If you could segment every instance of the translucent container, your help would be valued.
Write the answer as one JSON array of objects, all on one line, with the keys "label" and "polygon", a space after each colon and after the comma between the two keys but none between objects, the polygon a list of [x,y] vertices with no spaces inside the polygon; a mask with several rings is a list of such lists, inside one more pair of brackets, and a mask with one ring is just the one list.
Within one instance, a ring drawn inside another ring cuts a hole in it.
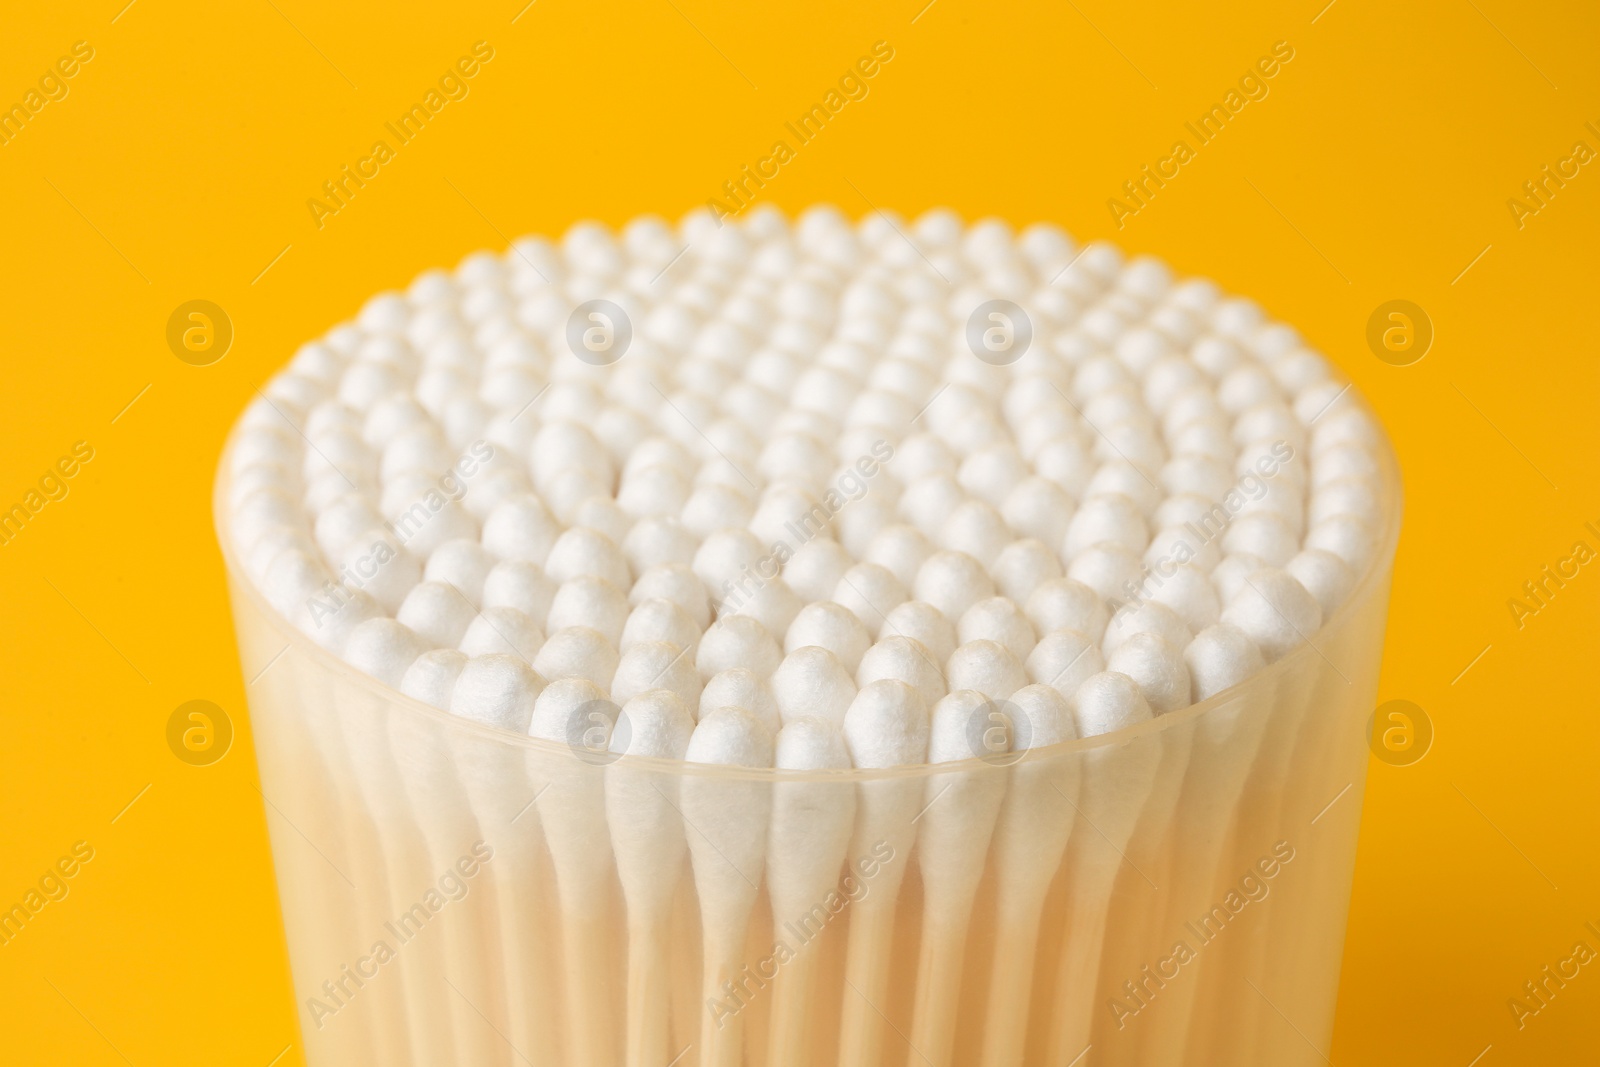
[{"label": "translucent container", "polygon": [[748,772],[598,753],[580,730],[570,746],[515,736],[456,718],[394,692],[313,644],[268,604],[244,572],[227,533],[227,456],[215,497],[255,740],[306,1059],[319,1067],[808,1065],[1313,1065],[1325,1063],[1333,1018],[1399,510],[1398,470],[1383,445],[1384,526],[1366,574],[1313,639],[1234,690],[1136,728],[1009,756],[877,772]]}]

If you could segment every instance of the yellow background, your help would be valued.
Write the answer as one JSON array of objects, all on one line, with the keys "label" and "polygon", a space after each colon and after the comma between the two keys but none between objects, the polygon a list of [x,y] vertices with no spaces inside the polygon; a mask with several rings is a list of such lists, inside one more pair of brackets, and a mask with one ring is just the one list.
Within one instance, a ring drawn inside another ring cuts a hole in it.
[{"label": "yellow background", "polygon": [[[1253,297],[1346,369],[1394,434],[1408,492],[1380,696],[1417,701],[1436,725],[1434,749],[1414,767],[1371,766],[1332,1062],[1468,1065],[1577,1064],[1600,1059],[1600,963],[1592,964],[1519,1033],[1505,1002],[1600,921],[1596,678],[1600,565],[1591,564],[1519,632],[1506,601],[1600,521],[1596,351],[1600,163],[1591,163],[1519,231],[1505,202],[1600,123],[1600,11],[1591,4],[1456,0],[1151,5],[1088,0],[1037,6],[952,0],[764,6],[673,0],[602,6],[559,0],[383,5],[363,11],[299,0],[101,2],[12,6],[0,44],[0,103],[20,97],[80,38],[97,55],[0,155],[6,255],[0,258],[0,501],[9,507],[78,439],[91,442],[96,457],[0,556],[4,717],[0,738],[0,901],[14,900],[78,839],[97,855],[0,957],[0,1058],[16,1063],[268,1065],[301,1062],[283,944],[240,676],[208,505],[225,429],[296,346],[423,269],[587,216],[615,224],[646,210],[675,216],[713,195],[880,38],[896,57],[761,196],[788,211],[828,199],[855,216],[875,207],[1059,221],[1081,239],[1108,237]],[[345,210],[317,230],[304,204],[480,38],[496,58]],[[1270,87],[1119,233],[1105,203],[1280,39],[1296,50]],[[167,716],[194,697],[219,702],[239,726],[233,751],[213,767],[185,766],[165,746]],[[1393,297],[1425,307],[1438,334],[1427,358],[1405,369],[1379,363],[1363,340],[1370,311]],[[220,303],[237,328],[232,351],[213,367],[181,364],[163,343],[168,314],[194,297]]]}]

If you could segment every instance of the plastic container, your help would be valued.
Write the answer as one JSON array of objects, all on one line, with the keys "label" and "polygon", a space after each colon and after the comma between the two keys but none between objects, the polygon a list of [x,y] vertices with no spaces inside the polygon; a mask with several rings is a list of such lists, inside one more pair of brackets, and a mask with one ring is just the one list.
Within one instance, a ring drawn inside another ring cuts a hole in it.
[{"label": "plastic container", "polygon": [[[1370,565],[1345,604],[1303,645],[1241,686],[1135,729],[1012,756],[881,772],[741,772],[624,757],[539,741],[468,723],[391,691],[313,644],[269,606],[244,573],[227,533],[226,455],[217,487],[217,525],[227,564],[249,706],[307,1062],[328,1067],[478,1065],[678,1067],[745,1064],[1222,1065],[1276,1067],[1325,1063],[1333,1017],[1399,511],[1398,471],[1383,445],[1384,527]],[[845,865],[808,861],[837,849],[848,834]]]}]

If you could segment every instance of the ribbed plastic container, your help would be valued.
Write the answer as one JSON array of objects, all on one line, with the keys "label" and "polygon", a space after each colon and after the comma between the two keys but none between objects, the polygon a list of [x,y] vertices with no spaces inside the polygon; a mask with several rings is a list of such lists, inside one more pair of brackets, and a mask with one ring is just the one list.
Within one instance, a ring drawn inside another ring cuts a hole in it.
[{"label": "ribbed plastic container", "polygon": [[216,520],[227,567],[248,700],[307,1062],[319,1067],[813,1065],[1212,1065],[1276,1067],[1323,1064],[1329,1047],[1367,761],[1366,723],[1374,702],[1400,508],[1397,467],[1383,447],[1383,529],[1370,565],[1347,601],[1309,641],[1236,689],[1134,729],[1011,756],[880,772],[743,772],[622,756],[500,733],[401,696],[316,646],[270,606],[245,574],[227,532],[227,459],[217,486]]}]

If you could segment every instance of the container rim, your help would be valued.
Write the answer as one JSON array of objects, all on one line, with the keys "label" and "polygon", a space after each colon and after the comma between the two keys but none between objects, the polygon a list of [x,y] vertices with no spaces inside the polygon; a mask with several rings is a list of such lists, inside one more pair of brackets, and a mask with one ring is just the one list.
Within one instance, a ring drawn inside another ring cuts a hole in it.
[{"label": "container rim", "polygon": [[[1338,609],[1304,642],[1248,679],[1203,701],[1115,731],[1030,749],[1006,766],[1061,757],[1105,747],[1125,745],[1225,711],[1248,700],[1252,693],[1275,686],[1279,678],[1314,656],[1327,659],[1312,641],[1318,636],[1344,628],[1390,574],[1397,547],[1403,506],[1401,477],[1392,439],[1364,396],[1351,382],[1320,416],[1347,402],[1359,405],[1376,429],[1383,524],[1367,565]],[[341,682],[362,688],[391,706],[433,722],[439,728],[535,755],[576,757],[568,745],[464,719],[409,696],[360,671],[309,638],[269,602],[245,569],[231,538],[228,492],[232,476],[231,458],[245,424],[243,412],[230,430],[221,452],[213,492],[213,521],[233,597],[242,595],[296,652]],[[712,765],[655,757],[624,755],[611,762],[642,772],[760,781],[823,781],[856,782],[1002,770],[1003,766],[980,757],[941,763],[908,764],[894,767],[804,771]]]}]

